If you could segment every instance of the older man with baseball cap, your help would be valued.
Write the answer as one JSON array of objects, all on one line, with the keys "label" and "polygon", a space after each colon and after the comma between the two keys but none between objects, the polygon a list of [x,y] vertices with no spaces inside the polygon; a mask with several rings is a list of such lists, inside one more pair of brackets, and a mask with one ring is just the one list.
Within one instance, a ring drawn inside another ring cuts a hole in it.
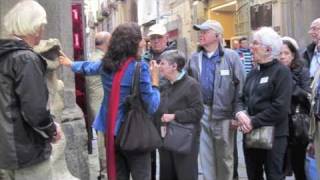
[{"label": "older man with baseball cap", "polygon": [[200,82],[203,98],[205,112],[201,121],[202,130],[200,136],[200,157],[203,174],[205,180],[232,180],[233,176],[233,160],[234,138],[235,130],[230,128],[231,119],[234,119],[234,112],[241,108],[236,103],[241,92],[245,77],[243,68],[238,54],[233,50],[224,48],[222,44],[223,40],[223,27],[218,21],[208,20],[201,24],[193,26],[194,30],[199,31],[199,51],[192,54],[187,66],[188,73]]},{"label": "older man with baseball cap", "polygon": [[150,50],[146,52],[143,58],[148,61],[152,60],[156,60],[159,64],[160,60],[159,58],[162,53],[168,50],[176,49],[176,47],[175,43],[168,43],[168,38],[167,31],[166,27],[162,24],[155,24],[149,28],[150,32],[149,30],[148,36],[150,40]]}]

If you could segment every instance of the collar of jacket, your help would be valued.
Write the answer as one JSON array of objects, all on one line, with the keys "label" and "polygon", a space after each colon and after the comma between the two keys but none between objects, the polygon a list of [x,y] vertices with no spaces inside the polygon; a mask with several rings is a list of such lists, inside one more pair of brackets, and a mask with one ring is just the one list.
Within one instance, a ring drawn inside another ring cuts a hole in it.
[{"label": "collar of jacket", "polygon": [[167,79],[169,86],[173,86],[180,83],[181,82],[185,79],[187,75],[186,71],[184,71],[180,73],[178,78],[173,82],[172,83],[168,80]]},{"label": "collar of jacket", "polygon": [[306,53],[308,57],[307,57],[310,62],[311,62],[313,56],[315,51],[316,44],[314,42],[310,44],[309,44],[306,49]]},{"label": "collar of jacket", "polygon": [[277,59],[273,59],[272,61],[262,64],[259,64],[259,69],[261,70],[266,69],[271,66],[277,63],[279,61]]}]

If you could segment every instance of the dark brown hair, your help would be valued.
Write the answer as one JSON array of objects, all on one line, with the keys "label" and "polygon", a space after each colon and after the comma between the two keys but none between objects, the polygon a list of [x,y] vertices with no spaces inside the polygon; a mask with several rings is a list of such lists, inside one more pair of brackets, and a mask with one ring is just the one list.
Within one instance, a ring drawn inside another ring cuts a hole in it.
[{"label": "dark brown hair", "polygon": [[291,63],[290,68],[293,69],[300,67],[304,66],[303,65],[303,61],[302,63],[298,50],[291,42],[287,40],[283,40],[283,44],[287,45],[288,49],[290,50],[294,57]]},{"label": "dark brown hair", "polygon": [[137,23],[125,23],[120,25],[113,31],[113,32],[111,36],[110,43],[108,48],[108,52],[106,54],[103,58],[103,66],[105,71],[109,73],[112,72],[117,71],[121,65],[127,58],[131,56],[136,57],[137,53],[139,49],[139,44],[142,39],[142,37],[140,27]]}]

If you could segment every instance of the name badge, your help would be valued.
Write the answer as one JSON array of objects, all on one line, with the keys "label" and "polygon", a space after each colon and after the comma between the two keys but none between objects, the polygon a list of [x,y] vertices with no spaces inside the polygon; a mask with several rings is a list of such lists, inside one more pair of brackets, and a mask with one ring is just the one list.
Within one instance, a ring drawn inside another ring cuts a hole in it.
[{"label": "name badge", "polygon": [[260,84],[263,84],[268,82],[269,77],[262,77],[260,80]]},{"label": "name badge", "polygon": [[230,75],[230,71],[228,70],[221,70],[220,72],[221,76],[229,76]]}]

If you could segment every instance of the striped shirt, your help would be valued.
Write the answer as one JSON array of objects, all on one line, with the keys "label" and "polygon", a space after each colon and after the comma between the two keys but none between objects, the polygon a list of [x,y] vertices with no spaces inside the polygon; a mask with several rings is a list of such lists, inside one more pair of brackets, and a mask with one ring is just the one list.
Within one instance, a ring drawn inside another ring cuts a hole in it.
[{"label": "striped shirt", "polygon": [[240,59],[244,67],[246,73],[248,73],[252,70],[253,66],[252,58],[252,54],[250,50],[251,49],[239,48],[237,51],[240,57]]}]

